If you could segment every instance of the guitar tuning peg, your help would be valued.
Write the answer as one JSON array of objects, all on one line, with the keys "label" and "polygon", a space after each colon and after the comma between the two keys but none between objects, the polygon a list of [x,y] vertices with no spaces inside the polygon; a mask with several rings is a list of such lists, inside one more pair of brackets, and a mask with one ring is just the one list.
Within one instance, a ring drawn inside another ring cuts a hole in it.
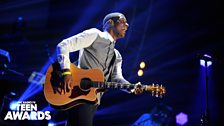
[{"label": "guitar tuning peg", "polygon": [[159,96],[159,92],[157,91],[156,90],[156,95],[154,96],[158,97]]}]

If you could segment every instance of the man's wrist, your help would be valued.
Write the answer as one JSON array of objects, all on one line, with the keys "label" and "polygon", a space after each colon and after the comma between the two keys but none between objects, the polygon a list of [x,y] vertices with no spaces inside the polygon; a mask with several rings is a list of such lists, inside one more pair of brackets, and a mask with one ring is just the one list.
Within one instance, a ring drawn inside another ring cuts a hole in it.
[{"label": "man's wrist", "polygon": [[71,75],[72,74],[70,70],[71,69],[63,69],[61,75],[62,76]]},{"label": "man's wrist", "polygon": [[71,73],[72,72],[69,71],[61,73],[62,76],[71,75]]}]

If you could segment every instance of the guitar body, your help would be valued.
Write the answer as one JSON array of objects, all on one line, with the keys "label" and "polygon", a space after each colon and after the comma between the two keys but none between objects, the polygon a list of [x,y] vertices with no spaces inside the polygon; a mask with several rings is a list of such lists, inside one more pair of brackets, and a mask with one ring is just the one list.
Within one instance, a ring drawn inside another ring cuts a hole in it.
[{"label": "guitar body", "polygon": [[86,70],[77,68],[75,65],[71,64],[70,68],[72,75],[72,87],[71,85],[72,90],[70,92],[63,94],[61,94],[62,91],[60,86],[61,80],[60,73],[61,75],[60,65],[56,62],[55,61],[48,69],[46,73],[46,77],[44,87],[44,94],[46,99],[51,106],[56,109],[60,109],[63,110],[68,109],[74,106],[85,103],[90,103],[95,104],[97,101],[97,97],[96,95],[99,90],[97,89],[99,88],[90,87],[87,89],[80,88],[80,84],[83,78],[87,78],[92,81],[103,82],[104,82],[104,76],[103,72],[99,69],[92,69]]},{"label": "guitar body", "polygon": [[[62,79],[60,75],[61,75],[61,71],[59,63],[55,62],[48,69],[46,73],[46,75],[44,87],[44,92],[45,98],[48,102],[53,108],[61,110],[65,110],[77,105],[86,103],[95,104],[97,103],[97,93],[105,91],[105,89],[131,89],[135,88],[135,84],[127,84],[108,82],[104,82],[104,76],[103,72],[99,69],[89,69],[87,70],[78,68],[73,64],[70,65],[70,70],[72,74],[72,79],[71,90],[62,95],[62,91],[61,85]],[[156,84],[156,87],[153,83],[152,85],[142,85],[142,87],[141,87],[144,91],[148,91],[150,92],[157,97],[159,96],[162,97],[166,92],[166,90],[162,85]]]}]

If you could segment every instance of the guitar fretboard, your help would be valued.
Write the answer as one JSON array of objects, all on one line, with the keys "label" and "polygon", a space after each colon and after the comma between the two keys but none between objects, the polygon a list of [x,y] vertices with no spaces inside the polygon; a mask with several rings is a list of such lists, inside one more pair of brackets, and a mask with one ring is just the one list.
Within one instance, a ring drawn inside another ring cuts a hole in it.
[{"label": "guitar fretboard", "polygon": [[107,83],[103,82],[93,82],[92,85],[92,87],[100,88],[111,89],[111,88],[114,89],[133,89],[135,85],[133,84],[128,84],[113,82],[105,82]]}]

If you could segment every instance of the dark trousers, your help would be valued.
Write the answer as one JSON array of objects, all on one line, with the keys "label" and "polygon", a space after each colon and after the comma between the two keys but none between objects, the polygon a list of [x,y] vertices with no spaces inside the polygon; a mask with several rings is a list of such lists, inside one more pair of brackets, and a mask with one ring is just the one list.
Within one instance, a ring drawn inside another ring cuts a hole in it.
[{"label": "dark trousers", "polygon": [[90,104],[82,104],[77,106],[76,106],[72,108],[67,111],[68,113],[68,118],[66,124],[66,126],[93,126],[93,120],[95,113],[97,109],[98,108],[94,105]]}]

